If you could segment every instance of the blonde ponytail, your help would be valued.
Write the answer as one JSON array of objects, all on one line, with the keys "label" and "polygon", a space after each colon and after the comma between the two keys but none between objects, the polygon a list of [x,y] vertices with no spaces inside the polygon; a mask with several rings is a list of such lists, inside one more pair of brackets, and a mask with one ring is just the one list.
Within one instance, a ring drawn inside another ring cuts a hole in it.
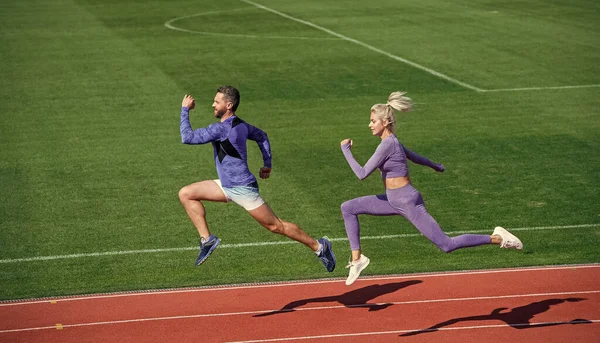
[{"label": "blonde ponytail", "polygon": [[396,125],[396,118],[395,111],[402,112],[407,112],[411,111],[413,107],[413,103],[410,98],[405,96],[406,92],[394,92],[389,95],[388,100],[386,104],[377,104],[372,106],[371,111],[377,116],[379,120],[383,121],[387,121],[388,124],[386,128],[387,128],[393,133],[395,133]]},{"label": "blonde ponytail", "polygon": [[392,92],[388,98],[387,105],[391,106],[394,109],[399,112],[408,112],[412,110],[413,105],[412,100],[408,97],[404,96],[407,92]]}]

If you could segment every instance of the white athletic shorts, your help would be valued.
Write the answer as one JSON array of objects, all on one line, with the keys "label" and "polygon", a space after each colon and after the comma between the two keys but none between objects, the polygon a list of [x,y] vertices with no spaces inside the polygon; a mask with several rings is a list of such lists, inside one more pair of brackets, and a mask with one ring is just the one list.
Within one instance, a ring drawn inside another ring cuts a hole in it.
[{"label": "white athletic shorts", "polygon": [[244,186],[238,186],[226,188],[222,186],[221,182],[218,178],[217,180],[213,180],[219,187],[222,190],[226,197],[228,202],[231,201],[239,205],[248,211],[253,210],[261,206],[264,202],[259,193],[259,189],[254,187]]}]

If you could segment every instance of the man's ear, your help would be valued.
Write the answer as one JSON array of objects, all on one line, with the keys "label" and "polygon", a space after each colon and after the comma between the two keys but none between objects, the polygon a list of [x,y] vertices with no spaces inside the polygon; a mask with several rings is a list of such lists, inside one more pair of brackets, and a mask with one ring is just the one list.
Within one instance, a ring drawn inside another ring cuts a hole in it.
[{"label": "man's ear", "polygon": [[233,103],[229,102],[226,104],[227,109],[230,110],[232,109],[233,105]]}]

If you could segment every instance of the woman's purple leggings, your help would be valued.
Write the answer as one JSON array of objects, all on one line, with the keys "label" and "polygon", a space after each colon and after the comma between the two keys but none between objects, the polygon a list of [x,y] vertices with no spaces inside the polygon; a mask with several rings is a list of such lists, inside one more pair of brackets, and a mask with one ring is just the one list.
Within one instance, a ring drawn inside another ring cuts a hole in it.
[{"label": "woman's purple leggings", "polygon": [[426,210],[421,194],[410,184],[401,188],[395,189],[387,189],[385,194],[359,197],[345,202],[341,205],[341,209],[351,250],[360,250],[360,230],[358,218],[358,214],[365,214],[379,216],[401,215],[411,222],[421,233],[443,251],[448,252],[461,248],[489,244],[491,240],[490,235],[465,234],[454,237],[447,236],[436,221]]}]

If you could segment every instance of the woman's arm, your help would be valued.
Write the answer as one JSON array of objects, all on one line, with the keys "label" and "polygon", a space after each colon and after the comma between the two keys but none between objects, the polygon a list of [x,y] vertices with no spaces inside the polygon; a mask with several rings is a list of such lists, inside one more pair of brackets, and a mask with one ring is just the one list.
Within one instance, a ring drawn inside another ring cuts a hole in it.
[{"label": "woman's arm", "polygon": [[411,161],[417,164],[429,167],[435,170],[435,171],[442,172],[445,170],[443,165],[435,163],[427,158],[416,153],[410,150],[403,146],[404,151],[407,158]]},{"label": "woman's arm", "polygon": [[345,140],[342,143],[341,148],[345,157],[356,176],[361,180],[362,180],[369,176],[373,171],[381,166],[381,165],[390,154],[391,152],[390,148],[394,147],[390,144],[384,141],[378,146],[375,152],[363,167],[356,161],[352,154],[351,150],[352,142]]}]

